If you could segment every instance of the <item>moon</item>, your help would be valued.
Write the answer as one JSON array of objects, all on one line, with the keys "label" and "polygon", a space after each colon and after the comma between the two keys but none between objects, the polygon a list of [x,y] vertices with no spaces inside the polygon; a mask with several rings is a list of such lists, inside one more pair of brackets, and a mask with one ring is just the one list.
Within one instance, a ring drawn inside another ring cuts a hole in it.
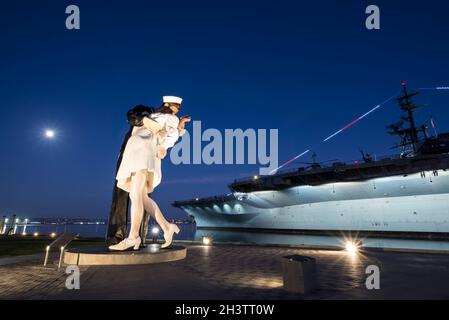
[{"label": "moon", "polygon": [[55,134],[56,133],[52,130],[49,130],[49,129],[45,131],[45,136],[48,138],[54,138]]}]

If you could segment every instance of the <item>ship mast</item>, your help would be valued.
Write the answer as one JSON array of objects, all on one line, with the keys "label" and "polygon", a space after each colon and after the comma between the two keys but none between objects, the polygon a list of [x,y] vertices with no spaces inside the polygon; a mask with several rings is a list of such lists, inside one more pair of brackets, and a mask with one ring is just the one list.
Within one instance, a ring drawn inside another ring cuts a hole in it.
[{"label": "ship mast", "polygon": [[[416,128],[414,116],[414,111],[418,108],[411,100],[412,97],[417,95],[419,93],[417,92],[408,93],[405,81],[401,83],[403,90],[403,96],[398,98],[398,102],[402,110],[407,114],[401,117],[402,121],[390,125],[386,127],[390,130],[389,134],[400,136],[402,137],[402,141],[396,145],[399,147],[407,148],[407,146],[411,146],[414,154],[416,154],[418,150],[419,137],[418,134],[422,130],[425,134],[425,126],[419,129]],[[409,126],[408,128],[403,128],[404,122],[408,122]]]},{"label": "ship mast", "polygon": [[405,82],[402,82],[401,86],[402,84],[404,94],[403,96],[399,98],[399,103],[401,107],[401,109],[407,112],[407,117],[405,118],[410,124],[410,134],[411,140],[413,147],[413,151],[416,152],[416,145],[418,142],[418,133],[415,125],[414,116],[413,114],[416,108],[416,105],[411,102],[410,98],[418,94],[418,92],[413,92],[415,93],[408,94],[406,84]]}]

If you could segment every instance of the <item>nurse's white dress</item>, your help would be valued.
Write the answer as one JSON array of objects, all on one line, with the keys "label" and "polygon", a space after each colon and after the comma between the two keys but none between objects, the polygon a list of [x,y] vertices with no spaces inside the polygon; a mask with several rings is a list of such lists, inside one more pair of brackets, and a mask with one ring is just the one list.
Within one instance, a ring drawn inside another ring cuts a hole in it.
[{"label": "nurse's white dress", "polygon": [[163,130],[156,134],[146,126],[138,127],[133,128],[132,134],[127,143],[125,148],[120,166],[116,176],[117,186],[125,191],[130,192],[131,178],[132,174],[145,169],[147,173],[147,193],[151,193],[156,186],[160,184],[162,176],[161,167],[161,160],[158,156],[159,145],[167,150],[175,144],[179,137],[179,132],[178,128],[179,120],[175,115],[159,113],[150,114],[151,118],[162,126]]}]

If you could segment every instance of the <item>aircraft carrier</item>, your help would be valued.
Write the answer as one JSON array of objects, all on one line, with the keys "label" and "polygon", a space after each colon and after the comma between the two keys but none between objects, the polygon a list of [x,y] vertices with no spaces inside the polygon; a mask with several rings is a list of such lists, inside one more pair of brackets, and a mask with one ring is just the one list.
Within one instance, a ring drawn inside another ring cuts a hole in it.
[{"label": "aircraft carrier", "polygon": [[287,232],[311,234],[339,234],[347,232],[367,233],[373,235],[408,237],[449,238],[449,137],[449,133],[429,135],[427,125],[416,126],[414,115],[417,107],[411,99],[419,92],[409,93],[403,82],[403,91],[397,99],[403,114],[400,122],[387,126],[391,134],[400,138],[400,142],[395,146],[400,149],[398,154],[382,158],[375,158],[362,151],[362,159],[350,163],[336,162],[326,165],[313,161],[311,165],[266,176],[257,176],[236,180],[229,185],[231,193],[227,195],[181,201],[175,201],[172,205],[183,210],[194,219],[198,228],[213,228],[237,230]]}]

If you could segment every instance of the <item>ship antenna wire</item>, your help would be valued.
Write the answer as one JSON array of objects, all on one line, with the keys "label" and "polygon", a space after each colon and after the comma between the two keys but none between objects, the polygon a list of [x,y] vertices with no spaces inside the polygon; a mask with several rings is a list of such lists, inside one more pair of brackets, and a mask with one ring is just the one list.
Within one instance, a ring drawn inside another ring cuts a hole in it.
[{"label": "ship antenna wire", "polygon": [[286,166],[295,160],[303,156],[315,148],[326,142],[330,140],[342,132],[348,129],[364,118],[384,105],[396,97],[397,97],[398,93],[397,91],[395,94],[390,97],[374,107],[367,112],[352,121],[340,129],[335,132],[324,139],[319,143],[313,147],[309,148],[303,152],[299,154],[293,158],[287,161],[278,167],[270,171],[270,175],[275,173],[280,169]]},{"label": "ship antenna wire", "polygon": [[[395,94],[381,103],[377,105],[373,108],[364,114],[349,123],[334,133],[325,138],[325,139],[315,146],[304,151],[293,158],[287,161],[278,167],[274,169],[270,172],[270,175],[276,173],[280,169],[286,166],[295,160],[303,156],[309,152],[316,147],[328,141],[342,132],[346,130],[354,125],[365,117],[371,113],[375,111],[394,98],[399,94],[395,92]],[[438,86],[436,87],[431,87],[415,88],[412,90],[419,90],[417,91],[426,90],[449,90],[449,86]]]},{"label": "ship antenna wire", "polygon": [[449,90],[449,86],[438,86],[436,87],[432,87],[418,88],[414,88],[411,90],[421,90],[419,91],[424,90]]}]

